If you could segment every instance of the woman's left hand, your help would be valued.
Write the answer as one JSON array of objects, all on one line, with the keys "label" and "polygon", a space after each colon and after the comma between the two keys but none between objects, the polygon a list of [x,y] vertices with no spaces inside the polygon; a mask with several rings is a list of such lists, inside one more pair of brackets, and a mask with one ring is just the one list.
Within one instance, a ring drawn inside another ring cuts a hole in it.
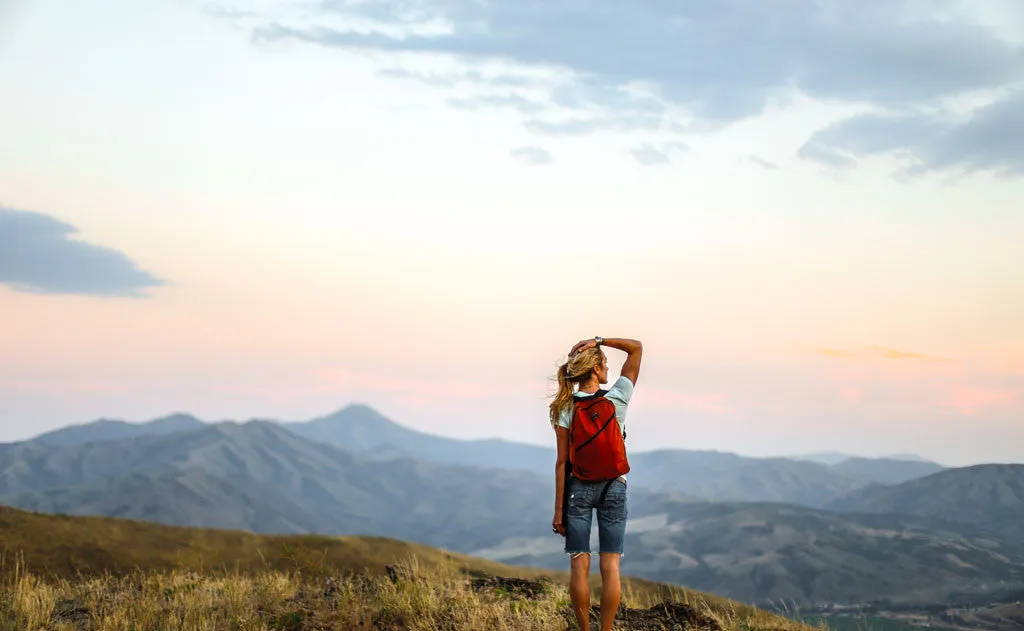
[{"label": "woman's left hand", "polygon": [[563,518],[561,511],[556,511],[553,518],[552,525],[552,531],[562,536],[566,536],[565,528],[562,522]]}]

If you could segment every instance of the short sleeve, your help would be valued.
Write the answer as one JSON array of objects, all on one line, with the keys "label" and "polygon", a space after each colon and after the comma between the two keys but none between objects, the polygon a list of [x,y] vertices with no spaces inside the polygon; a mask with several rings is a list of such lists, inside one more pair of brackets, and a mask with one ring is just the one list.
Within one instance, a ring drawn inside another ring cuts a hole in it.
[{"label": "short sleeve", "polygon": [[572,408],[572,406],[567,406],[569,407],[563,408],[559,416],[558,422],[558,426],[568,429],[570,428],[571,415],[570,411]]},{"label": "short sleeve", "polygon": [[634,390],[634,386],[628,377],[620,376],[608,391],[606,397],[623,406],[628,405]]}]

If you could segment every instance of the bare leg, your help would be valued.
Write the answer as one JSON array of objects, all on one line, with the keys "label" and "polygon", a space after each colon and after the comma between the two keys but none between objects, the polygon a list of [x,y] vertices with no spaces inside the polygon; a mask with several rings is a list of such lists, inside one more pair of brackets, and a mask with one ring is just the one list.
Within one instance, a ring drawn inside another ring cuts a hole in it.
[{"label": "bare leg", "polygon": [[570,594],[578,625],[579,631],[589,631],[590,597],[590,591],[588,579],[590,570],[591,558],[590,554],[581,554],[571,558]]},{"label": "bare leg", "polygon": [[620,555],[613,553],[602,553],[599,561],[602,580],[601,607],[601,631],[611,631],[614,622],[621,598],[620,565]]}]

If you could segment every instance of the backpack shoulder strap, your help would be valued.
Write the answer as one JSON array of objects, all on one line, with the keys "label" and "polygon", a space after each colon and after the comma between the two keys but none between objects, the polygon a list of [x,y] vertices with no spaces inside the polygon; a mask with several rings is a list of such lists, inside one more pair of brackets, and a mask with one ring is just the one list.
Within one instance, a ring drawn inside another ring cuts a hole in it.
[{"label": "backpack shoulder strap", "polygon": [[574,395],[574,399],[573,403],[574,407],[578,404],[582,403],[586,403],[605,397],[609,391],[601,389],[594,393],[583,396],[578,396]]}]

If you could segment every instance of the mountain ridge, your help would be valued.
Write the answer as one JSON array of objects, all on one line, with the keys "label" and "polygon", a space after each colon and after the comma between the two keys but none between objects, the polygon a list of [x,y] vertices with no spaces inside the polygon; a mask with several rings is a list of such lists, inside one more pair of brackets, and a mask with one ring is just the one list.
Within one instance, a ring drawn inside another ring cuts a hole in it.
[{"label": "mountain ridge", "polygon": [[1024,464],[987,464],[946,470],[892,486],[873,485],[850,493],[829,503],[825,508],[839,513],[900,514],[944,520],[952,523],[981,524],[998,531],[1019,528],[1018,524],[1024,523]]},{"label": "mountain ridge", "polygon": [[[663,449],[631,453],[631,480],[636,486],[658,491],[683,493],[693,498],[728,501],[780,501],[818,507],[872,483],[896,484],[941,470],[941,466],[931,463],[865,459],[847,459],[831,466],[804,460],[785,458],[752,458],[727,452],[704,450]],[[468,466],[528,472],[551,477],[555,456],[553,448],[513,442],[502,439],[455,439],[426,433],[403,426],[385,417],[368,405],[354,404],[309,421],[290,422],[262,419],[247,422],[269,423],[281,427],[298,436],[373,460],[381,461],[408,458],[444,465]],[[70,447],[91,439],[87,425],[63,434],[60,441],[54,441],[52,432],[34,441]],[[160,424],[144,423],[131,426],[129,434],[143,436],[151,428],[156,435],[169,434]],[[186,429],[221,425],[201,422],[187,415],[178,415],[188,420]],[[106,424],[98,425],[100,438],[111,438]],[[118,432],[124,433],[125,427],[118,425]]]},{"label": "mountain ridge", "polygon": [[88,442],[111,440],[141,435],[155,434],[159,435],[198,428],[205,423],[191,415],[179,412],[141,423],[130,423],[122,420],[104,419],[63,427],[41,434],[30,439],[56,446],[66,447]]}]

